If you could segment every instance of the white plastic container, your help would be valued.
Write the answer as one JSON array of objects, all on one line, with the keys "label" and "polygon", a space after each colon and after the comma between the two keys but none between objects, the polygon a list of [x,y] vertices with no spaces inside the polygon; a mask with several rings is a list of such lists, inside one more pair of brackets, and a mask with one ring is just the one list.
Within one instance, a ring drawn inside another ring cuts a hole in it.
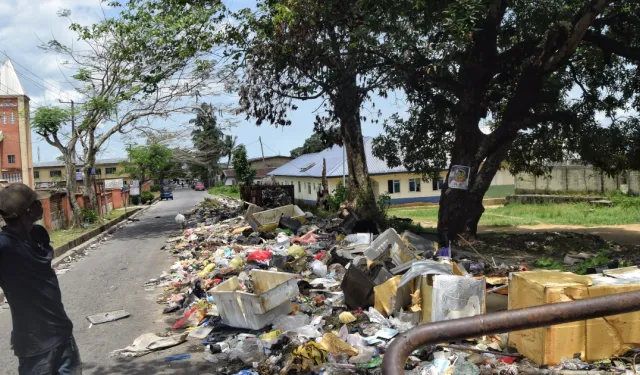
[{"label": "white plastic container", "polygon": [[248,293],[240,290],[240,283],[237,277],[233,277],[208,292],[213,296],[219,313],[222,319],[223,323],[233,327],[257,330],[273,322],[275,318],[281,315],[286,315],[292,312],[291,300],[299,293],[295,274],[257,270],[251,270],[250,274],[254,288],[254,293]]}]

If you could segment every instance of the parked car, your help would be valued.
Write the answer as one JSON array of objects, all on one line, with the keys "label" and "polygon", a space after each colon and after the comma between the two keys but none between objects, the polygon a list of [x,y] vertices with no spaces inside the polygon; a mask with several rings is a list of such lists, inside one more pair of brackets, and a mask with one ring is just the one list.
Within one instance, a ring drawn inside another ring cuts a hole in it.
[{"label": "parked car", "polygon": [[172,192],[174,188],[174,186],[169,184],[164,184],[166,185],[162,185],[161,188],[160,200],[170,199],[173,200],[173,196]]},{"label": "parked car", "polygon": [[204,183],[200,182],[196,183],[195,187],[195,191],[205,191],[205,187]]}]

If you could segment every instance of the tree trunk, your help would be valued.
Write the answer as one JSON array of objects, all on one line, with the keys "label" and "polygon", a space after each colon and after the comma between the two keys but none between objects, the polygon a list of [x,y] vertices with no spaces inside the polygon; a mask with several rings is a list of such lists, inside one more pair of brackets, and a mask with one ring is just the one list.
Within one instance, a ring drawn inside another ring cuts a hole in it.
[{"label": "tree trunk", "polygon": [[355,81],[355,76],[349,82],[341,87],[336,97],[334,105],[334,109],[340,122],[340,130],[346,154],[349,176],[349,181],[348,186],[350,193],[350,198],[349,205],[357,209],[362,216],[366,218],[378,219],[379,211],[375,199],[369,178],[361,126],[360,115],[360,108],[362,100]]},{"label": "tree trunk", "polygon": [[68,150],[63,151],[63,156],[66,170],[65,174],[67,195],[72,212],[71,213],[71,223],[73,227],[80,227],[82,220],[82,212],[75,195],[76,191],[76,177],[75,150]]},{"label": "tree trunk", "polygon": [[450,242],[457,241],[458,235],[465,234],[476,237],[479,220],[484,212],[483,199],[495,175],[501,166],[514,139],[512,139],[504,142],[499,147],[486,157],[486,146],[484,142],[476,143],[475,147],[469,143],[466,148],[458,149],[454,148],[454,153],[452,159],[452,165],[464,165],[470,167],[469,186],[468,190],[452,189],[448,187],[448,181],[451,168],[449,170],[446,183],[441,195],[438,220],[438,230],[441,246],[448,246]]}]

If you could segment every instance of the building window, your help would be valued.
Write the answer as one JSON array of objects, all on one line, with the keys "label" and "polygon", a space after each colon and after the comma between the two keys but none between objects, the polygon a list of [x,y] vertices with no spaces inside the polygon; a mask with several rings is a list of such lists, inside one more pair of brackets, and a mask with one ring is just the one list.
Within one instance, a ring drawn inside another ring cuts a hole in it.
[{"label": "building window", "polygon": [[15,124],[15,114],[16,113],[12,112],[10,114],[10,122],[11,124]]},{"label": "building window", "polygon": [[48,173],[50,173],[50,177],[61,177],[62,175],[62,174],[61,170],[52,170]]},{"label": "building window", "polygon": [[35,179],[39,179],[40,177],[39,175],[39,171],[34,171],[34,177]]},{"label": "building window", "polygon": [[409,179],[409,191],[412,192],[420,192],[421,190],[420,179]]},{"label": "building window", "polygon": [[16,160],[15,162],[15,155],[8,155],[8,163],[11,164],[15,164]]},{"label": "building window", "polygon": [[390,194],[399,193],[400,193],[400,181],[398,180],[388,180],[388,191]]},{"label": "building window", "polygon": [[300,194],[301,190],[301,183],[302,182],[298,181],[298,191]]},{"label": "building window", "polygon": [[2,113],[2,122],[3,124],[7,124],[7,117],[6,113]]},{"label": "building window", "polygon": [[441,190],[444,184],[444,180],[442,178],[438,180],[434,179],[432,181],[432,187],[433,191]]},{"label": "building window", "polygon": [[308,194],[311,194],[311,184],[312,183],[308,182]]},{"label": "building window", "polygon": [[101,175],[102,172],[100,168],[96,168],[95,170],[95,174],[97,175]]},{"label": "building window", "polygon": [[105,168],[105,172],[108,176],[110,174],[114,174],[116,173],[116,169],[115,167],[113,168]]}]

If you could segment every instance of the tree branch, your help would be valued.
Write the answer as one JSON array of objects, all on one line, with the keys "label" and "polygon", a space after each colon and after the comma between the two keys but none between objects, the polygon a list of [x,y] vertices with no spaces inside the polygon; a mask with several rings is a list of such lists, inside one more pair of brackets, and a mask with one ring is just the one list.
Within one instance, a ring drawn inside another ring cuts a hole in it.
[{"label": "tree branch", "polygon": [[612,53],[625,58],[639,62],[640,62],[640,48],[628,46],[621,42],[603,35],[599,33],[588,30],[584,36],[585,41],[595,46],[608,53]]}]

